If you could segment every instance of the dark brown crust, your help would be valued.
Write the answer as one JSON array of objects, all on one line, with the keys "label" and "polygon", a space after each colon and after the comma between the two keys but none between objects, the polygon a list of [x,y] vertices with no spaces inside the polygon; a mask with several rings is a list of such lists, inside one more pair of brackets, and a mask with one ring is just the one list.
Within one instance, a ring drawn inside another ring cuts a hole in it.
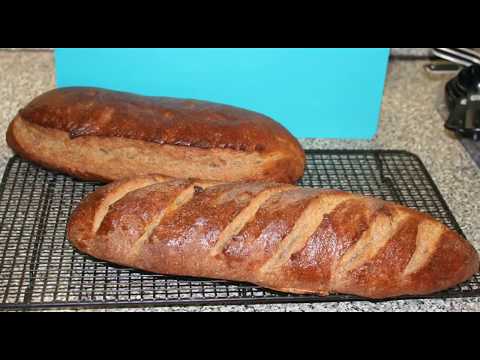
[{"label": "dark brown crust", "polygon": [[251,152],[272,152],[280,150],[297,152],[300,157],[302,152],[300,145],[285,128],[273,120],[261,114],[230,106],[195,100],[185,100],[163,97],[146,97],[133,94],[117,92],[94,88],[64,88],[51,91],[35,99],[24,109],[20,111],[20,116],[26,120],[41,126],[68,132],[72,138],[87,136],[110,137],[118,137],[160,144],[194,147],[205,149],[217,148]]},{"label": "dark brown crust", "polygon": [[269,118],[249,111],[222,105],[190,100],[182,100],[167,98],[152,98],[91,88],[69,88],[53,90],[35,99],[11,122],[7,134],[7,143],[19,155],[46,168],[67,174],[83,180],[109,182],[137,175],[159,173],[173,177],[191,177],[214,181],[226,181],[257,180],[287,183],[296,183],[304,174],[305,154],[297,140],[279,124]]},{"label": "dark brown crust", "polygon": [[130,250],[135,246],[135,242],[144,234],[147,228],[148,224],[152,222],[156,215],[160,214],[180,193],[194,184],[189,180],[177,180],[153,185],[133,191],[111,206],[97,233],[99,238],[95,251],[100,257],[121,263],[127,261],[130,255]]},{"label": "dark brown crust", "polygon": [[[404,295],[405,289],[401,286],[397,286],[403,282],[401,274],[408,264],[416,249],[416,242],[417,228],[422,218],[415,216],[405,222],[398,232],[393,236],[385,247],[377,253],[375,257],[359,268],[353,271],[348,274],[348,282],[343,283],[342,287],[347,288],[359,295],[364,297],[377,298],[386,298]],[[416,292],[421,293],[418,282],[409,292],[412,296]],[[437,280],[433,278],[429,285],[429,293],[436,292],[431,287]],[[438,273],[434,276],[438,278],[441,274]],[[445,284],[447,288],[452,284]],[[450,281],[452,275],[449,273]]]},{"label": "dark brown crust", "polygon": [[312,283],[317,283],[319,287],[311,292],[328,293],[333,268],[332,264],[344,255],[347,250],[357,242],[362,234],[368,227],[380,202],[368,199],[352,199],[342,204],[324,220],[315,233],[311,236],[302,250],[293,254],[282,270],[283,281],[292,288],[303,289],[310,287]]},{"label": "dark brown crust", "polygon": [[138,177],[134,179],[126,179],[109,184],[88,195],[79,205],[75,210],[72,215],[69,222],[76,225],[74,226],[68,226],[68,237],[71,239],[76,239],[76,247],[83,252],[88,252],[93,245],[96,245],[90,241],[94,235],[93,229],[95,216],[99,208],[106,200],[110,196],[116,192],[124,185],[134,183],[138,183],[139,188],[143,188],[142,184],[147,181],[151,181],[153,183],[171,180],[160,176],[146,176],[144,177]]},{"label": "dark brown crust", "polygon": [[[69,240],[80,250],[100,259],[160,274],[203,277],[253,283],[274,290],[301,294],[308,293],[323,295],[342,293],[377,299],[389,298],[406,295],[424,295],[447,289],[465,281],[479,270],[479,258],[475,249],[463,238],[429,216],[394,204],[344,193],[288,187],[274,193],[269,191],[281,185],[271,183],[245,182],[205,187],[200,186],[189,200],[156,223],[149,237],[134,251],[130,232],[142,227],[171,200],[188,184],[166,179],[167,183],[155,188],[163,194],[151,194],[148,188],[128,195],[110,208],[99,233],[92,230],[93,217],[106,195],[125,192],[126,181],[98,191],[86,199],[72,217],[69,226]],[[266,192],[270,195],[242,226],[223,243],[222,251],[215,251],[222,234],[244,209],[252,209],[251,205]],[[312,213],[317,208],[326,210],[313,223],[312,232],[294,232],[294,228],[308,224]],[[140,205],[142,196],[163,198],[155,204],[147,202],[145,208]],[[98,244],[107,241],[109,245],[100,252]],[[130,221],[126,217],[132,215],[143,218]],[[134,197],[136,205],[127,205]]]},{"label": "dark brown crust", "polygon": [[273,254],[281,242],[290,232],[298,219],[308,206],[319,194],[319,190],[297,189],[276,195],[260,208],[254,220],[245,226],[239,234],[233,238],[229,245],[224,250],[225,261],[232,266],[241,266],[247,271],[255,272],[259,270]]},{"label": "dark brown crust", "polygon": [[[409,276],[407,281],[407,285],[410,289],[409,293],[416,295],[423,295],[443,290],[452,286],[452,278],[456,279],[457,283],[462,283],[471,278],[473,274],[479,271],[478,254],[474,248],[466,241],[458,241],[458,235],[452,231],[446,231],[442,236],[436,250],[428,264],[419,271]],[[476,258],[476,262],[471,260]]]},{"label": "dark brown crust", "polygon": [[[241,184],[235,183],[220,186],[198,192],[193,200],[174,214],[168,215],[152,235],[149,241],[142,250],[142,254],[139,258],[140,267],[147,270],[152,268],[157,272],[165,273],[165,271],[176,273],[186,270],[191,273],[196,273],[203,277],[217,277],[220,272],[228,271],[221,265],[224,261],[210,261],[209,253],[216,244],[221,233],[225,228],[244,208],[248,206],[255,196],[267,189],[279,187],[279,184],[255,183],[249,183]],[[169,255],[174,253],[179,254],[179,257]]]}]

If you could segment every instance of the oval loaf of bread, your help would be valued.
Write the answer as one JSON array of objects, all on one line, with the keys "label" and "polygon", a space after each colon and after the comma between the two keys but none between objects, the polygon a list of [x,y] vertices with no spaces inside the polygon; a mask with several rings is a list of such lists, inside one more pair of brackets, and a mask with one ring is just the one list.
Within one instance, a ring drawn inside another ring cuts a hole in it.
[{"label": "oval loaf of bread", "polygon": [[374,299],[381,299],[407,295],[424,295],[450,288],[472,277],[479,270],[479,259],[476,251],[466,240],[431,217],[395,204],[336,191],[323,191],[265,182],[245,182],[225,184],[211,184],[188,180],[177,180],[156,176],[145,176],[113,183],[88,196],[75,211],[68,226],[68,236],[73,245],[81,251],[94,257],[121,265],[160,274],[219,279],[251,283],[267,288],[290,293],[327,295],[333,293],[351,294]]},{"label": "oval loaf of bread", "polygon": [[111,181],[129,177],[156,173],[179,178],[195,178],[216,181],[264,180],[285,183],[294,183],[304,175],[305,154],[297,140],[280,124],[263,115],[235,107],[199,101],[157,97],[147,97],[93,88],[64,88],[51,91],[37,98],[21,111],[11,124],[7,134],[7,141],[11,148],[22,157],[48,168],[86,180]]}]

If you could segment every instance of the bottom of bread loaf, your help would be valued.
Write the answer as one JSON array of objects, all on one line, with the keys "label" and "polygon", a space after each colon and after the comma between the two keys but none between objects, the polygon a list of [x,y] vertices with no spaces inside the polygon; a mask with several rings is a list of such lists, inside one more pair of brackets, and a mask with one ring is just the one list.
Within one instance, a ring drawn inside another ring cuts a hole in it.
[{"label": "bottom of bread loaf", "polygon": [[147,176],[117,182],[99,190],[86,198],[72,216],[68,230],[68,236],[73,245],[86,254],[117,264],[159,274],[218,279],[252,283],[273,290],[290,293],[327,295],[333,293],[349,294],[375,299],[383,299],[407,295],[425,295],[447,289],[467,280],[479,269],[478,253],[465,239],[428,216],[394,204],[341,192],[297,188],[292,186],[258,182],[246,182],[218,185],[204,184],[189,180],[174,180],[156,176]]},{"label": "bottom of bread loaf", "polygon": [[280,182],[295,183],[303,172],[304,162],[293,154],[278,153],[241,152],[228,149],[205,149],[183,146],[176,146],[156,144],[122,138],[105,138],[90,136],[71,138],[68,133],[53,129],[48,129],[29,122],[18,116],[10,125],[7,135],[7,142],[17,154],[46,168],[65,173],[80,179],[106,182],[153,173],[160,173],[166,176],[186,178],[198,178],[214,181],[258,180],[267,179]]}]

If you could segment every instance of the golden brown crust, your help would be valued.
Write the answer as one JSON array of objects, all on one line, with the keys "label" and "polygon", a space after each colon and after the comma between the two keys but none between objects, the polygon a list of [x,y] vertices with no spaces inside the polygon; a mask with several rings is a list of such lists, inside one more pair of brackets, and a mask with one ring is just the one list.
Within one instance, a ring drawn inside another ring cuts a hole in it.
[{"label": "golden brown crust", "polygon": [[[405,295],[423,295],[450,288],[470,278],[479,268],[478,254],[467,241],[431,217],[397,205],[341,192],[303,189],[273,183],[243,182],[205,187],[194,182],[161,179],[160,184],[143,187],[146,178],[142,178],[114,184],[93,194],[82,203],[69,224],[69,238],[73,245],[90,255],[119,264],[162,274],[203,277],[253,283],[270,289],[300,294],[307,293],[326,295],[332,293],[343,293],[377,299],[390,298]],[[111,195],[108,211],[98,212],[107,195]],[[129,183],[132,188],[141,188],[128,192]],[[99,221],[103,224],[97,226],[91,225]],[[193,184],[195,190],[186,190]]]},{"label": "golden brown crust", "polygon": [[241,152],[228,149],[205,149],[154,144],[141,141],[119,138],[102,138],[91,135],[71,140],[67,133],[60,130],[49,129],[26,121],[18,116],[11,124],[7,133],[7,141],[11,148],[21,156],[46,168],[71,175],[80,179],[87,180],[108,182],[136,176],[157,173],[176,178],[197,178],[210,181],[269,180],[284,183],[294,183],[303,171],[303,163],[293,159],[291,154],[265,154]]},{"label": "golden brown crust", "polygon": [[[64,144],[69,140],[57,131],[48,135],[48,141],[44,141],[43,136],[37,137],[43,146],[37,146],[41,144],[31,142],[39,134],[34,132],[29,136],[24,136],[19,129],[25,127],[26,131],[29,125],[24,122],[21,118],[17,117],[9,126],[7,130],[6,139],[8,146],[19,156],[50,170],[71,175],[79,179],[89,181],[98,181],[107,183],[116,180],[120,180],[120,178],[115,178],[106,173],[101,169],[94,171],[88,171],[81,163],[75,164],[70,158],[68,153],[62,152],[62,148],[50,152],[49,150],[41,151],[41,147],[49,148],[51,144],[57,142],[57,138],[59,144]],[[46,129],[35,129],[32,125],[32,129],[44,132]],[[124,178],[135,176],[132,174],[128,176]]]},{"label": "golden brown crust", "polygon": [[[294,183],[304,175],[305,155],[298,141],[281,125],[268,117],[249,111],[229,106],[199,101],[147,97],[93,88],[66,88],[51,91],[37,98],[21,111],[9,130],[8,139],[10,146],[22,156],[39,164],[89,180],[115,180],[124,174],[102,172],[101,167],[84,171],[75,154],[92,148],[92,160],[100,160],[104,157],[109,157],[111,161],[117,161],[119,166],[133,157],[138,158],[138,168],[151,166],[156,154],[162,157],[178,157],[184,168],[199,161],[197,168],[191,170],[190,177],[232,181],[245,180],[265,180]],[[32,131],[43,132],[42,141],[50,145],[52,156],[58,158],[61,150],[71,150],[70,167],[47,158],[36,150],[41,146],[21,131],[22,127]],[[168,161],[162,161],[163,165],[156,172],[171,176],[177,176],[171,168],[165,168]],[[230,174],[234,167],[246,167],[243,172]],[[130,169],[129,177],[139,173],[134,172]],[[119,152],[126,147],[130,152]]]}]

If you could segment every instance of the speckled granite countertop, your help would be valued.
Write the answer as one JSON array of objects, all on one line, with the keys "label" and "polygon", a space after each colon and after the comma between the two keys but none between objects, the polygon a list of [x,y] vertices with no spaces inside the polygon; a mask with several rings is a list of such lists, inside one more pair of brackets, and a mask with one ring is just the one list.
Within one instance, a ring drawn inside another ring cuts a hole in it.
[{"label": "speckled granite countertop", "polygon": [[[480,223],[478,219],[480,212],[480,171],[459,142],[443,130],[443,122],[435,107],[444,78],[431,79],[422,71],[423,61],[392,61],[386,89],[380,130],[376,139],[371,142],[326,140],[302,140],[305,148],[390,149],[407,150],[419,155],[427,167],[468,238],[480,251]],[[54,87],[54,72],[53,57],[52,53],[12,52],[0,52],[0,133],[5,133],[8,124],[18,110],[34,97]],[[121,311],[270,311],[463,311],[480,311],[480,299],[402,301],[375,304],[371,303],[311,304],[212,307],[137,309],[125,309]],[[11,155],[2,136],[0,142],[0,174],[3,174],[5,164]]]},{"label": "speckled granite countertop", "polygon": [[[392,48],[392,56],[409,57],[428,57],[431,53],[431,48]],[[0,50],[5,50],[16,51],[20,50],[33,51],[53,51],[55,48],[0,48]]]}]

